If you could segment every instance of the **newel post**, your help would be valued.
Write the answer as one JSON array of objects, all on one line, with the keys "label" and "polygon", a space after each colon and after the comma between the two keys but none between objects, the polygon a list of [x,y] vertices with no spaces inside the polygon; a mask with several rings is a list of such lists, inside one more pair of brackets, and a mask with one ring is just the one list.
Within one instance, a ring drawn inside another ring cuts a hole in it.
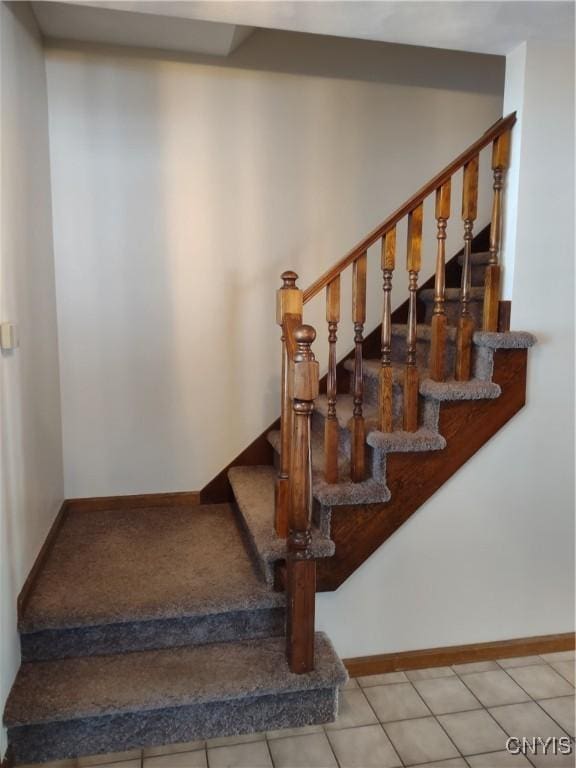
[{"label": "newel post", "polygon": [[290,505],[286,587],[287,595],[287,656],[290,670],[295,673],[305,673],[314,669],[314,631],[316,576],[316,564],[311,551],[312,479],[310,429],[310,422],[315,400],[318,395],[319,379],[319,367],[311,348],[317,332],[311,326],[303,325],[295,331],[296,350],[293,360],[293,430],[290,473]]},{"label": "newel post", "polygon": [[281,275],[282,286],[277,292],[277,324],[282,328],[281,413],[281,428],[280,464],[275,489],[275,528],[277,535],[281,538],[287,538],[288,534],[289,500],[289,481],[292,426],[292,383],[290,373],[290,355],[287,336],[290,327],[301,324],[303,307],[302,291],[295,286],[298,276],[295,272],[287,271]]}]

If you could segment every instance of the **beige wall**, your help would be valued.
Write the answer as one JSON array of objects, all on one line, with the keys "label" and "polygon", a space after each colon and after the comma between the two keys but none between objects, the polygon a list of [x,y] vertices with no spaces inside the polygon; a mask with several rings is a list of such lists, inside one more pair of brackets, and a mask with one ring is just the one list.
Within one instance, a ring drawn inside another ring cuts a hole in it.
[{"label": "beige wall", "polygon": [[[62,452],[54,273],[52,238],[46,85],[43,50],[31,11],[26,3],[1,4],[1,179],[0,319],[16,323],[21,343],[17,350],[0,354],[0,711],[19,663],[19,651],[16,627],[16,598],[63,498]],[[0,732],[0,757],[5,747],[5,732]]]},{"label": "beige wall", "polygon": [[[48,71],[63,417],[66,495],[82,496],[198,489],[278,416],[279,335],[274,323],[274,295],[283,269],[295,268],[304,287],[501,114],[503,61],[493,57],[257,31],[224,65],[201,57],[184,59],[93,48],[48,50]],[[377,254],[372,254],[370,328],[378,322],[381,285]],[[349,292],[344,286],[340,352],[351,346]],[[452,250],[462,237],[456,189]],[[323,330],[322,309],[319,302],[306,317]],[[430,235],[424,275],[431,274],[434,238]],[[487,205],[482,205],[481,220],[487,221]],[[432,210],[425,211],[431,228]]]}]

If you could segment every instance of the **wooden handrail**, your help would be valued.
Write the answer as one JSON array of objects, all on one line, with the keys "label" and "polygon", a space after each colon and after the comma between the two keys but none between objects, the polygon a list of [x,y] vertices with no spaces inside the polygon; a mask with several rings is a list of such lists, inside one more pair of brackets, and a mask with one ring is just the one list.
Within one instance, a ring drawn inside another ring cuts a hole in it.
[{"label": "wooden handrail", "polygon": [[516,122],[516,111],[497,121],[477,140],[419,190],[353,248],[341,259],[308,287],[303,293],[303,302],[307,303],[322,290],[388,231],[420,204],[439,187],[449,180],[460,169],[495,139],[510,129]]}]

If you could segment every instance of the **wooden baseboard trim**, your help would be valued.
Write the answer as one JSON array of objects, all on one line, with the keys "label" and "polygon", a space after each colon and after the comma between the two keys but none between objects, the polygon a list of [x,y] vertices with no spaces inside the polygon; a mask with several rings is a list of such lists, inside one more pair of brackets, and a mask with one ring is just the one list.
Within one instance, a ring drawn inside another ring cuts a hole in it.
[{"label": "wooden baseboard trim", "polygon": [[17,611],[18,621],[22,616],[29,596],[40,572],[51,550],[59,531],[63,524],[69,509],[68,502],[64,500],[52,524],[20,592],[17,598]]},{"label": "wooden baseboard trim", "polygon": [[559,634],[490,642],[466,645],[443,647],[344,659],[344,663],[351,677],[355,677],[397,671],[426,668],[520,656],[574,650],[576,646],[576,633]]},{"label": "wooden baseboard trim", "polygon": [[146,494],[69,499],[66,503],[71,511],[99,511],[132,509],[152,507],[161,507],[194,506],[200,504],[200,491],[191,491],[189,492],[181,492]]}]

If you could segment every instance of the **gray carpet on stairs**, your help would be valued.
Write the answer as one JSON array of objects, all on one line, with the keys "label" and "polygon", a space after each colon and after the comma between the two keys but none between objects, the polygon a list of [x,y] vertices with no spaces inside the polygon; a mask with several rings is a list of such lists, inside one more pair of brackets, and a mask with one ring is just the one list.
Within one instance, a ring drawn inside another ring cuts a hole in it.
[{"label": "gray carpet on stairs", "polygon": [[254,610],[284,606],[284,596],[271,591],[261,579],[246,553],[246,548],[233,510],[229,504],[187,507],[119,510],[98,513],[74,511],[67,516],[27,605],[19,627],[24,634],[37,631],[169,618],[195,617],[231,611]]},{"label": "gray carpet on stairs", "polygon": [[533,334],[523,331],[496,332],[478,331],[474,333],[473,341],[476,346],[485,347],[492,349],[526,349],[535,345],[537,340]]},{"label": "gray carpet on stairs", "polygon": [[216,638],[222,642],[284,635],[285,626],[285,608],[277,607],[223,612],[203,615],[130,622],[123,622],[71,628],[51,629],[20,635],[22,662],[83,656],[100,655],[210,643]]},{"label": "gray carpet on stairs", "polygon": [[466,381],[456,381],[452,380],[443,382],[437,382],[428,378],[420,381],[420,394],[424,397],[441,401],[492,399],[498,398],[501,393],[501,388],[496,384],[492,382],[474,379]]},{"label": "gray carpet on stairs", "polygon": [[285,656],[285,639],[277,638],[190,647],[26,664],[21,667],[7,703],[4,717],[16,762],[42,760],[122,749],[156,743],[164,743],[275,728],[289,727],[332,720],[336,712],[338,687],[346,681],[348,675],[326,636],[319,632],[316,637],[316,663],[314,673],[298,675],[289,672]]}]

